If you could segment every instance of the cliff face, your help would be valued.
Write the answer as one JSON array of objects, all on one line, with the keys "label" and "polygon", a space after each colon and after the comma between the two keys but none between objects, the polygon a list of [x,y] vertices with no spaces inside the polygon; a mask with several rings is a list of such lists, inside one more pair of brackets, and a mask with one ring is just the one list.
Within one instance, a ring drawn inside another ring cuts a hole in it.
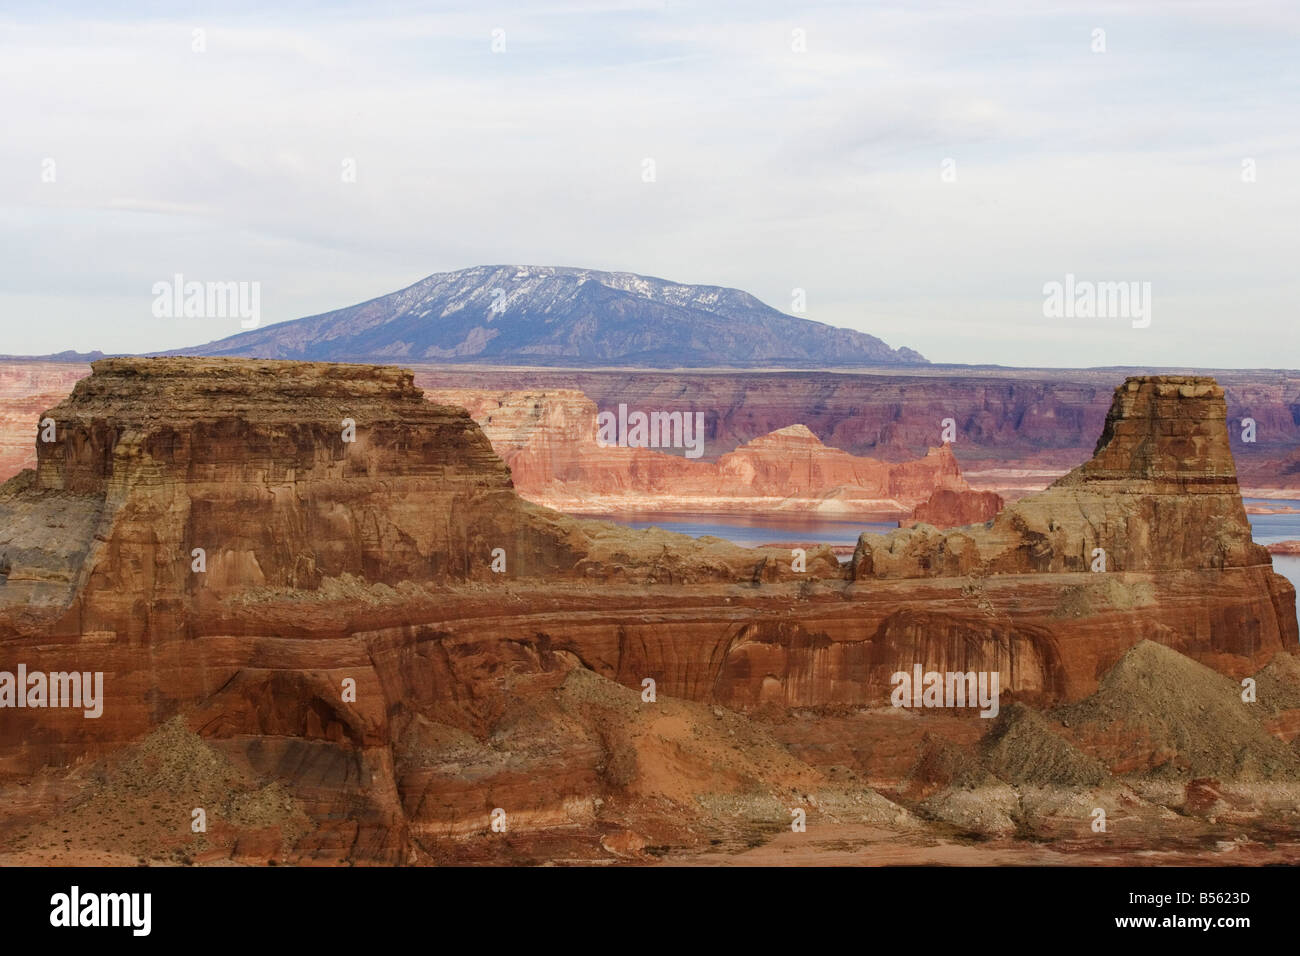
[{"label": "cliff face", "polygon": [[1053,483],[1045,492],[1023,498],[996,516],[989,527],[965,527],[937,537],[923,530],[881,536],[863,535],[853,561],[856,577],[910,577],[970,573],[1012,573],[1077,571],[1136,572],[1261,567],[1271,565],[1264,547],[1254,544],[1239,490],[1228,438],[1223,392],[1212,379],[1188,377],[1134,377],[1117,389],[1093,458]]},{"label": "cliff face", "polygon": [[913,523],[920,523],[943,529],[984,522],[996,516],[1002,509],[1005,503],[1002,497],[994,492],[940,488],[934,491],[929,499],[916,506],[908,523],[900,522],[900,526]]},{"label": "cliff face", "polygon": [[[705,410],[705,460],[712,460],[755,439],[792,425],[803,424],[829,447],[884,461],[912,460],[938,442],[942,419],[953,418],[959,436],[952,448],[972,485],[988,491],[1038,489],[1089,457],[1108,410],[1111,392],[1122,371],[934,369],[884,373],[822,372],[732,372],[571,370],[458,366],[453,370],[415,367],[415,383],[422,388],[460,393],[534,392],[547,394],[553,406],[564,392],[584,395],[602,409],[619,404],[670,411]],[[1242,486],[1247,489],[1300,488],[1300,374],[1282,371],[1214,371],[1213,376],[1225,390],[1231,444]],[[0,481],[33,464],[33,414],[56,403],[89,368],[85,365],[0,361]],[[1245,417],[1256,421],[1255,442],[1243,442]]]},{"label": "cliff face", "polygon": [[[958,437],[953,449],[973,485],[988,489],[1030,487],[1038,478],[1014,472],[1047,473],[1037,488],[1088,458],[1105,420],[1114,383],[1127,373],[1120,370],[1014,370],[938,369],[889,372],[726,372],[454,368],[416,368],[416,383],[426,388],[578,390],[604,409],[625,401],[629,406],[667,410],[706,409],[706,459],[792,424],[806,425],[824,444],[857,455],[892,461],[912,459],[937,442],[943,419],[953,418]],[[1244,487],[1251,488],[1300,488],[1300,375],[1290,371],[1223,371],[1211,373],[1225,390],[1231,446]],[[1257,423],[1255,442],[1243,442],[1242,420],[1249,417]],[[993,472],[976,481],[973,471]]]},{"label": "cliff face", "polygon": [[943,419],[953,418],[959,437],[954,449],[960,457],[1004,462],[1029,459],[1059,465],[1062,472],[1087,456],[1104,418],[1107,398],[1116,375],[1084,372],[1060,381],[1034,379],[1029,373],[1009,373],[1007,378],[953,372],[904,370],[881,373],[827,372],[716,372],[458,368],[446,370],[415,367],[416,383],[430,392],[485,391],[580,392],[603,410],[625,403],[631,408],[705,412],[707,460],[782,428],[802,423],[826,445],[857,455],[892,461],[912,459],[939,442]]},{"label": "cliff face", "polygon": [[85,365],[38,362],[0,362],[0,482],[27,468],[35,467],[36,451],[33,439],[41,412],[63,399],[78,380],[87,374],[88,369]]},{"label": "cliff face", "polygon": [[754,494],[778,497],[791,494],[817,498],[840,491],[843,496],[870,499],[891,499],[905,506],[913,506],[938,488],[963,490],[967,487],[948,445],[930,448],[923,458],[893,464],[868,458],[858,458],[843,451],[825,446],[805,425],[792,425],[756,439],[717,459],[721,476],[753,489]]},{"label": "cliff face", "polygon": [[528,500],[568,512],[747,512],[781,510],[839,514],[908,512],[939,488],[961,492],[968,489],[949,447],[931,448],[923,458],[895,463],[859,457],[825,445],[803,425],[792,425],[757,438],[708,462],[652,448],[602,445],[598,439],[597,406],[579,392],[569,390],[501,392],[455,389],[426,390],[429,400],[466,407],[510,468],[517,492]]},{"label": "cliff face", "polygon": [[[755,549],[568,518],[520,500],[483,432],[462,409],[427,402],[407,374],[391,368],[209,360],[106,360],[55,409],[57,439],[38,448],[38,466],[0,489],[0,552],[12,570],[0,588],[0,671],[104,673],[102,717],[67,709],[6,709],[0,724],[0,797],[0,853],[28,819],[51,817],[52,838],[75,827],[77,807],[113,807],[162,753],[234,767],[190,792],[135,809],[170,840],[201,797],[226,814],[204,851],[214,859],[417,862],[508,857],[518,843],[487,851],[488,814],[502,806],[539,855],[559,831],[626,848],[632,826],[662,842],[732,839],[737,806],[762,818],[800,787],[897,819],[902,812],[856,780],[846,793],[740,715],[773,709],[833,748],[832,724],[797,715],[806,708],[883,708],[897,670],[996,671],[1005,704],[1078,702],[1141,639],[1158,642],[1238,679],[1296,646],[1295,594],[1250,541],[1225,444],[1221,396],[1211,381],[1152,379],[1122,385],[1095,460],[983,527],[865,537],[849,570],[823,548],[796,571],[790,550]],[[969,743],[969,721],[954,716],[893,721],[878,732],[882,750],[920,751],[916,725],[936,726]],[[798,479],[797,463],[751,458],[756,481]],[[237,808],[274,796],[276,825],[256,829]],[[1094,545],[1114,551],[1105,575],[1088,570]],[[896,782],[898,768],[873,764],[870,781]],[[194,571],[193,548],[206,549],[206,569]],[[640,696],[647,678],[657,686],[657,703]],[[356,422],[355,442],[344,440],[344,417]]]},{"label": "cliff face", "polygon": [[94,619],[94,627],[138,639],[181,624],[186,602],[255,587],[315,589],[322,579],[350,575],[371,584],[468,576],[484,567],[492,547],[509,547],[524,565],[569,560],[559,539],[539,534],[517,512],[507,470],[461,410],[430,405],[400,369],[253,362],[234,370],[219,361],[102,360],[63,403],[42,414],[55,422],[55,441],[37,443],[37,470],[24,491],[0,504],[8,513],[59,506],[97,517],[62,547],[78,555],[74,572],[54,578],[42,574],[40,554],[27,555],[19,542],[0,543],[16,553],[9,588],[30,587],[47,601],[60,602],[54,587],[62,585],[73,614]]},{"label": "cliff face", "polygon": [[[613,525],[574,523],[518,499],[507,468],[463,409],[428,403],[407,372],[393,367],[215,360],[106,359],[60,404],[40,414],[55,421],[54,441],[38,441],[36,471],[14,479],[0,503],[8,530],[0,532],[0,549],[13,564],[6,591],[68,615],[63,624],[144,639],[165,629],[194,627],[207,604],[256,588],[314,591],[324,582],[355,579],[361,586],[531,576],[675,575],[679,578],[752,575],[764,553],[670,536],[677,553],[663,562],[657,540]],[[70,533],[51,537],[39,530],[55,522],[68,525]],[[506,555],[505,570],[493,569],[494,553]]]},{"label": "cliff face", "polygon": [[[965,575],[986,584],[1002,576],[1023,581],[1070,580],[1051,616],[1091,617],[1103,608],[1126,612],[1155,639],[1234,673],[1245,673],[1244,660],[1295,648],[1297,637],[1293,586],[1273,571],[1266,549],[1254,543],[1238,489],[1227,433],[1222,390],[1210,379],[1190,377],[1132,377],[1117,389],[1094,457],[1040,493],[1019,500],[986,523],[941,532],[924,525],[886,535],[862,534],[851,564],[855,580],[949,579]],[[1091,683],[1086,669],[1067,662],[1077,650],[1054,638],[1066,683]],[[1118,636],[1094,637],[1092,653]],[[1142,607],[1160,609],[1149,618]]]}]

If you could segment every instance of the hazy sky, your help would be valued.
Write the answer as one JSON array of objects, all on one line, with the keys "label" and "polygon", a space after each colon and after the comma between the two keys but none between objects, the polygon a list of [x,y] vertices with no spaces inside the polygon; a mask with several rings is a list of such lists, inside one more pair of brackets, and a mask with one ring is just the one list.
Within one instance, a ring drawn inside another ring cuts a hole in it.
[{"label": "hazy sky", "polygon": [[[431,273],[491,262],[582,266],[743,288],[789,312],[794,288],[806,290],[807,317],[872,333],[938,361],[1041,365],[1300,366],[1300,5],[1291,0],[1145,3],[926,2],[374,4],[121,4],[62,4],[62,11],[11,0],[0,15],[0,316],[0,353],[44,353],[68,348],[143,351],[197,344],[239,331],[238,319],[157,319],[151,286],[180,272],[188,279],[260,281],[263,324],[329,310],[390,292]],[[1070,273],[1082,280],[1151,282],[1151,326],[1140,329],[1124,318],[1045,318],[1043,285]],[[654,160],[655,182],[644,182],[644,160]],[[343,178],[345,160],[355,161],[356,182]]]}]

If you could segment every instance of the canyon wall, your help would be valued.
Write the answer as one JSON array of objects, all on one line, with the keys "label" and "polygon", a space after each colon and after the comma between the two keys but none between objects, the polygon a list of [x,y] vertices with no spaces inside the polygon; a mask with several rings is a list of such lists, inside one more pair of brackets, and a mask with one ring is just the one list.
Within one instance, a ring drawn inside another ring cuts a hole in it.
[{"label": "canyon wall", "polygon": [[1093,458],[1053,483],[1046,491],[1021,499],[998,514],[988,525],[959,528],[937,536],[929,529],[861,537],[853,564],[855,577],[946,576],[969,573],[1015,573],[1101,570],[1106,572],[1200,570],[1265,566],[1272,564],[1264,547],[1255,544],[1239,491],[1227,430],[1223,391],[1212,379],[1192,377],[1148,377],[1131,379],[1117,389]]},{"label": "canyon wall", "polygon": [[[625,402],[632,408],[705,413],[705,460],[712,460],[754,439],[792,425],[804,424],[826,445],[859,456],[891,461],[916,459],[938,443],[942,419],[953,417],[958,433],[952,448],[972,486],[989,490],[1036,490],[1088,458],[1106,415],[1114,382],[1133,372],[1125,369],[1059,370],[941,367],[922,370],[845,372],[580,370],[415,366],[416,384],[423,388],[494,392],[532,390],[549,393],[578,392],[604,410]],[[1300,489],[1300,373],[1284,370],[1204,370],[1224,388],[1228,409],[1229,435],[1243,489]],[[32,409],[53,405],[90,366],[11,360],[0,363],[0,480],[34,462]],[[1256,421],[1255,442],[1243,441],[1245,417]]]},{"label": "canyon wall", "polygon": [[[1137,370],[1113,369],[1065,370],[941,367],[922,370],[855,372],[728,372],[416,367],[416,383],[426,388],[577,390],[604,409],[622,402],[633,408],[705,412],[706,457],[713,457],[780,428],[802,423],[827,445],[857,455],[893,461],[915,458],[938,443],[943,419],[953,418],[958,433],[952,449],[973,486],[990,489],[1038,489],[1088,458],[1105,419],[1114,383]],[[1203,370],[1224,388],[1231,445],[1244,487],[1258,489],[1300,488],[1300,373],[1284,370]],[[1242,419],[1255,420],[1255,442],[1243,441]]]},{"label": "canyon wall", "polygon": [[[276,857],[305,862],[429,860],[439,840],[481,831],[493,807],[508,806],[518,828],[591,825],[599,801],[627,815],[662,806],[657,825],[698,812],[694,787],[731,798],[770,778],[785,787],[809,786],[807,776],[731,714],[887,707],[895,671],[997,671],[1005,705],[1079,702],[1134,645],[1149,639],[1238,680],[1296,650],[1295,592],[1250,540],[1233,469],[1221,390],[1200,379],[1132,378],[1117,390],[1094,458],[1048,491],[975,528],[901,530],[883,540],[865,535],[848,569],[821,548],[798,570],[789,549],[754,549],[570,518],[521,500],[503,463],[465,409],[427,402],[409,373],[390,367],[220,360],[105,360],[54,409],[55,440],[37,444],[37,466],[0,487],[0,554],[12,567],[0,590],[0,670],[103,672],[103,716],[88,719],[78,709],[6,708],[0,727],[0,788],[25,807],[76,805],[77,768],[161,733],[175,745],[210,747],[259,793],[277,787],[300,830],[278,830]],[[243,860],[260,844],[245,840],[219,852]],[[664,711],[645,709],[647,680],[656,686]],[[1095,547],[1108,550],[1106,573],[1091,570]],[[56,770],[62,775],[32,790],[29,782]],[[0,815],[0,840],[18,820]],[[245,799],[225,789],[223,806]]]},{"label": "canyon wall", "polygon": [[900,522],[900,524],[922,523],[939,528],[948,528],[984,522],[995,517],[1005,506],[1003,498],[994,492],[970,490],[959,491],[947,488],[937,488],[928,499],[915,507],[909,522]]},{"label": "canyon wall", "polygon": [[[649,512],[701,513],[799,511],[826,514],[906,514],[941,488],[962,497],[968,488],[948,445],[930,448],[922,459],[893,463],[858,457],[825,445],[803,425],[792,425],[755,439],[710,461],[693,460],[680,442],[676,452],[656,447],[624,447],[611,444],[599,434],[597,406],[578,391],[512,391],[496,392],[455,389],[429,389],[428,400],[467,408],[511,470],[516,492],[529,500],[570,513]],[[657,429],[649,440],[659,445]]]},{"label": "canyon wall", "polygon": [[89,366],[77,363],[60,363],[0,361],[0,481],[8,479],[24,468],[34,467],[36,459],[35,437],[41,413],[59,402],[69,393],[76,382],[89,373]]}]

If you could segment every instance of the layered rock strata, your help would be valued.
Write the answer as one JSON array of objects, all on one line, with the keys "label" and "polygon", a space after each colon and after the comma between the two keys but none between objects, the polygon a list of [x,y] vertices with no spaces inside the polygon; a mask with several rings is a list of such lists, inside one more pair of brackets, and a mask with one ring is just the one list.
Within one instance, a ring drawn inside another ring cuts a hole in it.
[{"label": "layered rock strata", "polygon": [[[1075,370],[944,368],[851,372],[576,370],[416,366],[416,384],[426,388],[469,388],[489,390],[578,390],[604,409],[623,401],[630,406],[675,411],[707,408],[708,459],[770,432],[800,422],[827,444],[854,454],[892,461],[914,458],[939,439],[943,419],[952,418],[958,431],[954,449],[971,484],[990,490],[1030,488],[1037,490],[1089,457],[1108,410],[1112,389],[1125,372],[1105,369]],[[1300,373],[1284,370],[1206,370],[1225,389],[1230,426],[1229,435],[1243,487],[1263,490],[1300,487],[1300,417]],[[1248,417],[1256,424],[1249,436],[1243,424]]]},{"label": "layered rock strata", "polygon": [[[600,442],[597,406],[580,392],[570,390],[494,392],[462,389],[428,389],[429,400],[466,407],[511,470],[517,492],[529,500],[570,513],[647,512],[686,512],[709,513],[792,511],[826,514],[894,514],[910,512],[939,489],[961,494],[969,490],[949,445],[933,446],[923,458],[893,463],[860,457],[826,446],[803,424],[783,427],[706,461],[651,447],[624,447]],[[696,436],[702,454],[707,444],[703,427]]]},{"label": "layered rock strata", "polygon": [[993,492],[968,489],[937,488],[928,499],[914,508],[909,524],[920,523],[939,528],[949,528],[982,522],[993,518],[1001,511],[1005,503],[1002,497]]},{"label": "layered rock strata", "polygon": [[[568,518],[519,499],[506,466],[465,410],[426,402],[408,374],[392,368],[217,360],[106,360],[48,415],[57,422],[56,440],[37,445],[38,464],[0,489],[0,552],[10,571],[0,590],[0,671],[103,673],[102,717],[67,708],[4,709],[0,730],[0,788],[14,812],[0,818],[0,847],[23,820],[110,806],[158,761],[203,760],[211,775],[174,781],[175,798],[140,812],[168,832],[198,798],[219,801],[224,822],[205,854],[310,861],[432,862],[486,846],[491,811],[507,807],[514,833],[590,833],[598,844],[636,854],[630,821],[663,843],[689,839],[698,813],[788,820],[788,792],[820,788],[828,806],[871,820],[907,818],[863,780],[832,786],[832,773],[785,760],[784,750],[740,716],[818,708],[889,708],[892,673],[913,670],[997,671],[1005,705],[1078,702],[1141,639],[1166,645],[1236,679],[1254,673],[1297,645],[1294,592],[1249,537],[1223,432],[1222,399],[1212,381],[1133,379],[1119,389],[1095,459],[1045,494],[1005,510],[991,524],[946,533],[924,528],[861,541],[852,567],[842,570],[828,549],[809,553],[802,572],[788,550],[755,549]],[[965,741],[978,718],[948,713],[933,723]],[[129,746],[142,750],[84,778],[78,769]],[[1108,551],[1108,572],[1091,572],[1092,548]]]},{"label": "layered rock strata", "polygon": [[936,536],[925,529],[861,538],[853,563],[855,578],[936,577],[969,574],[1088,571],[1127,572],[1199,571],[1270,566],[1266,550],[1253,542],[1229,447],[1223,391],[1210,379],[1190,377],[1131,378],[1116,392],[1093,458],[1056,481],[1045,492],[1023,498],[997,515],[987,528],[971,526]]},{"label": "layered rock strata", "polygon": [[[906,372],[775,372],[580,370],[460,366],[453,368],[414,367],[418,387],[495,394],[508,391],[579,392],[604,409],[618,404],[671,411],[707,410],[705,460],[711,460],[758,437],[799,422],[829,446],[887,462],[914,459],[939,439],[941,420],[952,417],[959,437],[953,448],[971,485],[1014,497],[1024,489],[1038,490],[1088,457],[1104,420],[1118,370],[913,369]],[[1300,487],[1300,373],[1283,370],[1224,370],[1211,373],[1227,392],[1229,435],[1243,489],[1283,496],[1282,489]],[[89,365],[12,359],[0,360],[0,481],[33,464],[31,408],[50,406],[65,395],[74,380],[90,373]],[[1244,424],[1247,417],[1256,424],[1249,437]]]},{"label": "layered rock strata", "polygon": [[85,365],[42,362],[0,362],[0,481],[7,479],[23,469],[35,467],[36,451],[34,443],[40,412],[63,400],[77,380],[89,373]]}]

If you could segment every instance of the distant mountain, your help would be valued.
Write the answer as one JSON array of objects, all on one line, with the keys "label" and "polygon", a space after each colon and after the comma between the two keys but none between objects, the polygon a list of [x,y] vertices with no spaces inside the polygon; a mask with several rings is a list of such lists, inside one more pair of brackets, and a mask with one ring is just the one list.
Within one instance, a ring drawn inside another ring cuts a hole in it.
[{"label": "distant mountain", "polygon": [[810,367],[929,364],[919,353],[907,348],[893,349],[874,336],[784,314],[743,291],[715,286],[686,285],[640,275],[568,268],[497,265],[434,274],[406,289],[340,310],[277,324],[168,354],[391,363],[463,363],[562,366],[622,365],[662,367]]},{"label": "distant mountain", "polygon": [[[81,352],[73,350],[66,350],[62,352],[43,355],[0,355],[0,361],[40,362],[57,363],[89,363],[109,356],[104,352],[97,350],[86,352]],[[116,355],[123,353],[112,353]]]}]

